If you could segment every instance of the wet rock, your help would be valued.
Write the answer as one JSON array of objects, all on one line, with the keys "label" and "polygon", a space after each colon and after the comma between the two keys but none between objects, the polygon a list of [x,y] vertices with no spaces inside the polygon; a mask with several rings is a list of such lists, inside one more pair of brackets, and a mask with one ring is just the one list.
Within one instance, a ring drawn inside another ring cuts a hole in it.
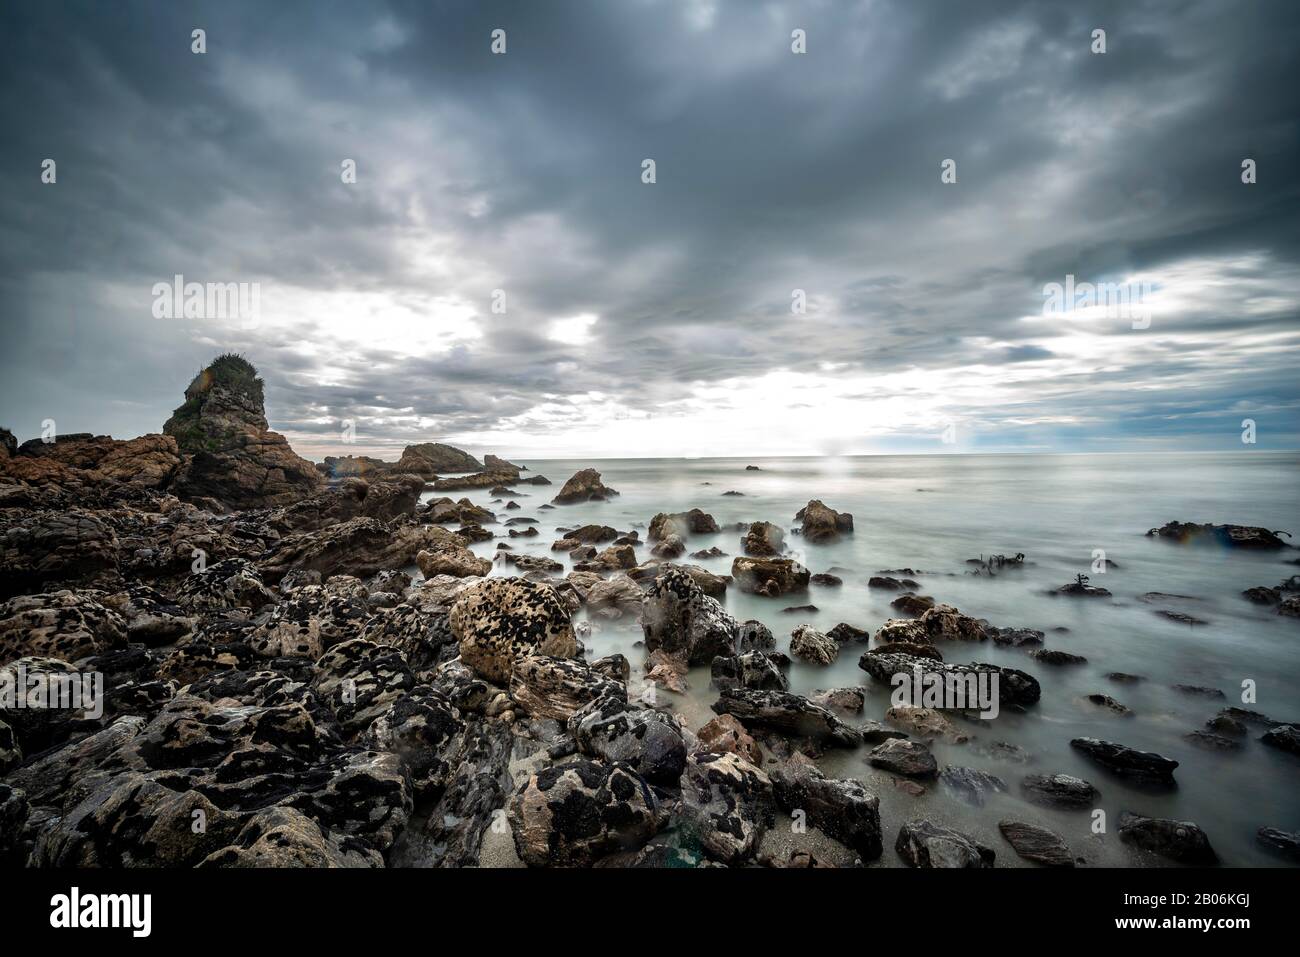
[{"label": "wet rock", "polygon": [[864,862],[880,858],[883,846],[878,797],[856,780],[827,778],[805,755],[798,753],[771,773],[774,795],[779,806],[788,813],[804,811],[807,822],[858,853]]},{"label": "wet rock", "polygon": [[903,739],[890,739],[876,746],[869,752],[868,761],[872,766],[909,777],[918,778],[927,778],[934,777],[938,770],[937,762],[930,750],[924,744]]},{"label": "wet rock", "polygon": [[771,631],[762,622],[755,620],[748,620],[740,624],[738,648],[741,653],[752,650],[759,650],[766,651],[775,648],[775,639]]},{"label": "wet rock", "polygon": [[670,534],[657,543],[651,550],[651,554],[659,558],[670,559],[680,557],[685,551],[685,545],[682,539],[674,534]]},{"label": "wet rock", "polygon": [[578,647],[568,609],[552,585],[513,578],[490,578],[471,586],[458,597],[450,612],[451,631],[458,641],[462,660],[479,676],[499,685],[508,684],[516,660],[532,653],[568,659],[577,655]]},{"label": "wet rock", "polygon": [[690,554],[690,557],[696,559],[704,559],[720,557],[726,557],[728,554],[716,546],[712,546],[706,549],[699,550]]},{"label": "wet rock", "polygon": [[704,594],[720,601],[725,597],[727,587],[731,580],[729,576],[716,575],[697,565],[684,563],[660,562],[634,567],[627,571],[628,577],[635,581],[645,589],[649,589],[655,581],[673,569],[677,569],[688,574]]},{"label": "wet rock", "polygon": [[380,868],[384,866],[383,857],[378,851],[338,834],[326,834],[315,821],[293,808],[275,807],[254,815],[237,835],[233,844],[214,852],[200,862],[197,867],[248,868]]},{"label": "wet rock", "polygon": [[795,515],[795,521],[801,522],[802,532],[804,539],[813,543],[826,543],[838,541],[842,533],[851,533],[853,529],[853,515],[837,512],[825,505],[819,500],[812,500]]},{"label": "wet rock", "polygon": [[76,583],[116,577],[119,560],[119,540],[111,526],[94,513],[78,508],[66,510],[51,510],[29,513],[17,510],[0,512],[0,567],[6,571],[0,578],[0,598],[41,591],[46,583]]},{"label": "wet rock", "polygon": [[[1039,701],[1041,690],[1036,679],[1024,672],[983,663],[958,664],[942,662],[906,654],[887,654],[868,652],[861,657],[858,666],[883,684],[892,685],[894,675],[903,674],[913,678],[919,673],[923,682],[942,679],[946,684],[949,680],[969,685],[972,675],[978,683],[980,674],[989,674],[988,682],[997,675],[996,690],[1000,707],[1027,706]],[[941,679],[928,679],[927,675],[938,675]]]},{"label": "wet rock", "polygon": [[987,629],[990,636],[996,644],[1011,647],[1021,647],[1033,645],[1042,645],[1045,636],[1043,632],[1026,628],[995,628]]},{"label": "wet rock", "polygon": [[902,825],[895,846],[896,851],[909,866],[921,868],[992,868],[996,856],[995,851],[960,832],[922,819],[916,819]]},{"label": "wet rock", "polygon": [[683,540],[694,534],[704,534],[717,533],[721,530],[713,517],[696,507],[687,512],[656,514],[649,524],[646,537],[653,542],[673,536]]},{"label": "wet rock", "polygon": [[962,801],[975,807],[983,807],[988,797],[993,794],[1007,791],[1007,786],[1001,778],[981,770],[967,767],[946,766],[939,772],[939,780],[948,789],[955,793]]},{"label": "wet rock", "polygon": [[1300,755],[1300,729],[1293,725],[1286,724],[1275,727],[1266,732],[1260,739],[1263,743],[1290,753]]},{"label": "wet rock", "polygon": [[323,578],[343,574],[365,578],[384,570],[401,568],[413,564],[420,551],[435,551],[452,544],[463,546],[466,540],[440,527],[383,522],[373,518],[360,517],[315,531],[287,536],[271,549],[258,564],[266,582],[276,582],[293,569],[309,569],[321,572]]},{"label": "wet rock", "polygon": [[1002,820],[998,825],[1000,832],[1021,858],[1050,867],[1075,867],[1075,862],[1070,853],[1069,847],[1059,835],[1047,828],[1028,823],[1009,820]]},{"label": "wet rock", "polygon": [[334,646],[322,656],[310,684],[311,690],[331,710],[346,734],[354,735],[366,730],[372,722],[415,686],[416,681],[405,660],[395,649],[359,639],[354,639]]},{"label": "wet rock", "polygon": [[1255,604],[1268,605],[1278,605],[1282,599],[1282,595],[1277,589],[1261,586],[1256,586],[1243,591],[1242,595],[1249,601]]},{"label": "wet rock", "polygon": [[811,625],[806,624],[798,626],[791,634],[790,652],[794,657],[819,665],[828,665],[834,662],[839,652],[839,644],[832,638],[816,630]]},{"label": "wet rock", "polygon": [[1075,581],[1061,587],[1050,593],[1078,597],[1111,597],[1111,592],[1103,587],[1088,584],[1088,576],[1078,575]]},{"label": "wet rock", "polygon": [[730,714],[721,714],[711,720],[696,732],[701,751],[728,752],[739,754],[754,765],[762,765],[762,755],[758,745],[739,720]]},{"label": "wet rock", "polygon": [[1055,666],[1087,664],[1087,659],[1083,656],[1054,649],[1046,649],[1040,648],[1029,651],[1029,656],[1040,663]]},{"label": "wet rock", "polygon": [[591,702],[603,698],[612,698],[626,702],[626,687],[578,659],[530,655],[516,659],[509,683],[509,697],[519,708],[530,715],[563,721]]},{"label": "wet rock", "polygon": [[777,526],[768,522],[754,522],[748,528],[741,540],[741,548],[744,555],[759,557],[772,557],[780,555],[784,550],[784,532]]},{"label": "wet rock", "polygon": [[1178,766],[1178,762],[1155,753],[1140,751],[1116,743],[1088,737],[1071,739],[1070,745],[1097,763],[1118,775],[1167,784],[1174,784],[1173,772]]},{"label": "wet rock", "polygon": [[811,738],[850,747],[860,743],[861,737],[855,730],[840,720],[828,709],[814,704],[804,697],[782,691],[747,689],[724,689],[719,700],[711,706],[715,714],[732,714],[748,727],[754,726],[770,728],[788,735]]},{"label": "wet rock", "polygon": [[865,705],[865,694],[862,688],[836,688],[825,690],[818,690],[809,699],[814,703],[838,713],[851,715],[863,713]]},{"label": "wet rock", "polygon": [[762,652],[753,651],[738,655],[715,657],[711,663],[711,686],[720,690],[748,689],[784,691],[788,689],[788,681],[772,657]]},{"label": "wet rock", "polygon": [[605,486],[601,480],[601,474],[594,469],[588,468],[579,471],[566,481],[560,491],[552,500],[554,504],[564,505],[590,501],[603,501],[620,493]]},{"label": "wet rock", "polygon": [[510,554],[505,556],[505,562],[525,573],[534,572],[549,575],[564,572],[564,564],[545,557],[521,554]]},{"label": "wet rock", "polygon": [[1032,757],[1028,751],[1019,745],[998,741],[975,745],[976,752],[991,759],[1018,764],[1027,764],[1032,761]]},{"label": "wet rock", "polygon": [[705,664],[719,656],[728,657],[734,654],[738,646],[740,626],[722,607],[717,600],[704,594],[692,576],[682,569],[673,567],[655,580],[644,596],[642,612],[642,625],[646,648],[651,652],[662,650],[671,655],[680,655],[688,664]]},{"label": "wet rock", "polygon": [[1123,684],[1133,684],[1140,683],[1146,679],[1141,676],[1133,675],[1121,672],[1109,672],[1105,677],[1110,680]]},{"label": "wet rock", "polygon": [[850,642],[857,642],[864,643],[870,640],[871,635],[869,631],[841,622],[832,628],[827,634],[838,643],[843,644]]},{"label": "wet rock", "polygon": [[1108,695],[1100,693],[1095,693],[1087,696],[1087,700],[1091,703],[1097,706],[1105,709],[1115,714],[1125,716],[1133,716],[1133,711],[1129,708]]},{"label": "wet rock", "polygon": [[370,724],[361,740],[362,745],[372,750],[394,753],[409,774],[415,797],[420,800],[436,798],[446,786],[452,773],[451,758],[462,743],[465,728],[460,712],[442,691],[418,685],[394,702]]},{"label": "wet rock", "polygon": [[682,785],[682,802],[683,816],[704,850],[711,858],[725,864],[738,865],[753,859],[764,834],[775,820],[775,799],[771,780],[763,771],[736,752],[702,752],[689,755]]},{"label": "wet rock", "polygon": [[732,564],[731,573],[741,591],[772,597],[807,590],[811,575],[804,566],[791,559],[735,557]]},{"label": "wet rock", "polygon": [[890,707],[885,716],[885,720],[890,724],[904,729],[924,741],[939,739],[956,744],[967,743],[971,737],[961,730],[941,712],[930,708],[902,706]]},{"label": "wet rock", "polygon": [[163,432],[174,438],[180,452],[188,456],[175,475],[172,485],[178,495],[189,500],[209,498],[238,509],[289,504],[319,492],[324,482],[313,464],[295,454],[284,436],[269,430],[264,410],[262,382],[252,365],[238,356],[223,355],[196,376],[185,391],[185,400],[164,425]]},{"label": "wet rock", "polygon": [[27,656],[47,657],[73,661],[124,645],[127,638],[126,623],[120,614],[96,600],[98,593],[84,594],[67,590],[15,597],[0,605],[0,666]]},{"label": "wet rock", "polygon": [[659,711],[628,706],[625,699],[614,696],[607,696],[591,702],[573,713],[567,720],[567,726],[582,753],[606,762],[625,765],[653,784],[676,787],[685,769],[687,749],[681,726],[673,716]]},{"label": "wet rock", "polygon": [[1277,613],[1282,616],[1294,618],[1300,618],[1300,596],[1293,595],[1284,599],[1278,607]]},{"label": "wet rock", "polygon": [[1267,849],[1293,862],[1300,862],[1300,833],[1285,831],[1276,827],[1263,826],[1257,830],[1257,841]]},{"label": "wet rock", "polygon": [[530,866],[588,867],[604,855],[640,846],[657,831],[658,802],[646,781],[626,767],[581,759],[568,764],[549,767],[531,776],[510,801],[508,815],[519,857]]},{"label": "wet rock", "polygon": [[1220,689],[1211,687],[1190,685],[1186,684],[1176,684],[1171,686],[1173,690],[1193,696],[1215,699],[1222,699],[1226,697]]},{"label": "wet rock", "polygon": [[601,579],[591,584],[585,593],[585,602],[589,610],[594,612],[606,609],[616,609],[623,615],[639,616],[642,610],[644,593],[638,585],[628,577],[620,575],[607,580]]},{"label": "wet rock", "polygon": [[1083,779],[1071,775],[1059,774],[1042,774],[1025,776],[1021,782],[1021,791],[1026,800],[1042,806],[1076,809],[1093,808],[1101,793],[1092,784]]},{"label": "wet rock", "polygon": [[1190,743],[1208,750],[1219,751],[1239,751],[1242,745],[1239,739],[1203,730],[1196,730],[1183,735],[1184,739]]},{"label": "wet rock", "polygon": [[918,621],[921,631],[932,641],[938,640],[959,641],[982,641],[987,639],[986,623],[961,613],[954,607],[944,604],[940,604],[923,612]]},{"label": "wet rock", "polygon": [[892,600],[890,606],[903,615],[913,618],[918,618],[931,608],[935,607],[935,602],[933,598],[909,593]]},{"label": "wet rock", "polygon": [[1158,528],[1152,528],[1146,533],[1147,537],[1157,537],[1182,544],[1213,545],[1230,548],[1269,550],[1287,548],[1287,543],[1279,536],[1286,532],[1274,532],[1264,528],[1228,524],[1224,525],[1185,523],[1175,521]]},{"label": "wet rock", "polygon": [[1218,857],[1203,830],[1196,823],[1150,818],[1125,811],[1119,817],[1119,835],[1122,840],[1180,863],[1192,865],[1210,865],[1218,863]]}]

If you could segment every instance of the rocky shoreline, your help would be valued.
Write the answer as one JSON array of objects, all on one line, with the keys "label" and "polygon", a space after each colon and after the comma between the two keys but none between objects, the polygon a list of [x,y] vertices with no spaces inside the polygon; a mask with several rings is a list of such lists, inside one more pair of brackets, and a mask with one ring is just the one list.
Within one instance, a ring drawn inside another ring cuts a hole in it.
[{"label": "rocky shoreline", "polygon": [[[991,847],[958,828],[920,816],[883,820],[880,797],[856,778],[828,776],[818,763],[829,752],[854,752],[909,794],[937,786],[973,808],[1014,787],[989,771],[936,761],[935,740],[970,746],[965,711],[917,702],[868,718],[862,688],[828,688],[808,697],[790,691],[791,668],[823,668],[850,651],[871,683],[914,675],[919,685],[990,684],[997,708],[1032,720],[1043,690],[1033,671],[1084,663],[1033,629],[992,625],[922,593],[914,568],[882,570],[868,586],[895,593],[893,617],[871,631],[847,621],[826,632],[795,624],[785,656],[766,622],[733,618],[721,602],[729,588],[786,604],[843,582],[834,568],[815,574],[789,554],[787,534],[814,548],[855,533],[853,518],[813,498],[784,526],[762,520],[724,529],[703,509],[650,516],[645,532],[584,523],[583,506],[618,496],[594,468],[577,471],[540,508],[568,509],[573,520],[549,548],[574,566],[512,548],[511,540],[537,537],[536,519],[521,515],[513,491],[552,483],[502,459],[431,443],[408,446],[398,462],[351,456],[310,464],[267,426],[260,379],[243,359],[224,355],[196,377],[162,433],[123,441],[83,434],[18,444],[0,429],[0,688],[51,688],[95,675],[103,682],[99,713],[31,698],[0,700],[0,860],[12,866],[524,866],[597,867],[862,865],[881,859],[887,845],[913,867],[991,867],[1006,853],[1043,866],[1071,867],[1084,861],[1063,836],[1030,821],[998,820],[1005,846]],[[1283,717],[1215,704],[1205,727],[1187,731],[1196,745],[1227,752],[1250,736],[1291,759],[1300,752],[1300,727]],[[1126,846],[1175,864],[1215,863],[1211,837],[1196,824],[1125,812],[1116,829]],[[1178,761],[1099,737],[1067,741],[1098,770],[1158,790],[1176,786]],[[1147,534],[1179,544],[1276,551],[1291,547],[1277,531],[1173,522]],[[1100,793],[1096,783],[1041,768],[1013,788],[1032,804],[1087,812]],[[579,609],[589,617],[638,621],[645,660],[587,654]],[[673,704],[693,668],[706,668],[717,695],[712,718],[693,727]],[[729,576],[684,561],[692,536],[735,533]],[[1300,617],[1300,577],[1242,596],[1283,616]],[[1259,843],[1293,862],[1300,853],[1300,835],[1260,821]],[[1027,564],[1022,555],[972,558],[973,574],[1006,576]],[[974,661],[982,644],[1024,651],[1026,670]],[[1107,601],[1112,595],[1082,577],[1054,591],[1064,601]],[[497,511],[441,492],[482,489],[505,501]],[[469,547],[493,539],[506,576]],[[1125,705],[1098,691],[1090,705],[1122,717]],[[790,841],[791,822],[802,822],[821,842]],[[1150,594],[1157,611],[1181,597]],[[1141,679],[1113,672],[1117,685]]]}]

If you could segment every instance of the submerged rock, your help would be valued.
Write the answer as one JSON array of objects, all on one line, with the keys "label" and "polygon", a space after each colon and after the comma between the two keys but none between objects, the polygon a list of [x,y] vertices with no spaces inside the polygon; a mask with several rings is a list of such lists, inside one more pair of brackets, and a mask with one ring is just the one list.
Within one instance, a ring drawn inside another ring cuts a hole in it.
[{"label": "submerged rock", "polygon": [[1080,751],[1097,763],[1118,775],[1167,784],[1174,784],[1173,772],[1180,763],[1155,753],[1136,750],[1120,744],[1089,737],[1071,739],[1070,745]]},{"label": "submerged rock", "polygon": [[1288,533],[1271,531],[1265,528],[1227,524],[1223,525],[1187,523],[1173,521],[1161,527],[1148,530],[1147,537],[1157,537],[1183,544],[1210,545],[1232,548],[1268,550],[1286,548],[1287,544],[1280,536]]}]

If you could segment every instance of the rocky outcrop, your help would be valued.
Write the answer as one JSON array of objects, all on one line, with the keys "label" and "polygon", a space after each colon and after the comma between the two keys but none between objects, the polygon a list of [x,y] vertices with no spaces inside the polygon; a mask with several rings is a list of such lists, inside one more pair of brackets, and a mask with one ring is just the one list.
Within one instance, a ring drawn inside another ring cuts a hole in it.
[{"label": "rocky outcrop", "polygon": [[1271,550],[1286,548],[1288,544],[1281,536],[1290,536],[1287,532],[1269,530],[1265,528],[1227,524],[1222,525],[1187,523],[1172,521],[1161,527],[1148,530],[1147,537],[1156,537],[1184,544],[1213,545],[1234,549]]},{"label": "rocky outcrop", "polygon": [[241,509],[289,504],[319,491],[323,480],[313,464],[295,454],[283,436],[269,430],[263,407],[263,386],[253,367],[239,356],[223,355],[198,374],[186,389],[184,402],[164,425],[164,433],[174,438],[181,452],[187,456],[172,485],[177,494],[186,499],[212,499],[229,507]]},{"label": "rocky outcrop", "polygon": [[59,488],[71,494],[106,493],[116,496],[121,493],[120,486],[158,490],[168,488],[182,464],[182,457],[175,439],[171,435],[150,434],[128,440],[115,440],[110,436],[63,435],[50,442],[32,441],[15,448],[13,455],[0,459],[0,474],[33,485]]},{"label": "rocky outcrop", "polygon": [[[484,464],[479,462],[476,458],[460,449],[440,443],[420,443],[406,446],[401,457],[394,467],[394,471],[415,474],[427,479],[437,478],[440,473],[451,472],[476,472],[484,468]],[[518,471],[512,469],[503,471]]]},{"label": "rocky outcrop", "polygon": [[472,586],[460,595],[451,609],[450,622],[452,633],[460,644],[461,659],[479,676],[498,685],[509,684],[516,660],[532,655],[571,658],[577,655],[578,647],[570,619],[570,612],[552,585],[515,578],[490,578]]},{"label": "rocky outcrop", "polygon": [[588,468],[579,471],[566,481],[560,491],[552,500],[554,504],[564,505],[592,501],[603,501],[618,494],[618,492],[605,486],[601,480],[601,474],[594,469]]},{"label": "rocky outcrop", "polygon": [[324,577],[340,574],[368,577],[384,570],[399,569],[415,563],[417,555],[423,550],[436,551],[450,543],[464,547],[465,540],[438,526],[423,526],[399,522],[386,523],[374,518],[356,518],[315,531],[286,536],[260,560],[260,571],[269,582],[277,582],[291,570],[319,571]]},{"label": "rocky outcrop", "polygon": [[795,520],[801,522],[802,533],[805,540],[815,543],[827,543],[838,541],[843,533],[852,533],[854,527],[852,514],[838,512],[824,504],[819,500],[812,500],[795,514]]}]

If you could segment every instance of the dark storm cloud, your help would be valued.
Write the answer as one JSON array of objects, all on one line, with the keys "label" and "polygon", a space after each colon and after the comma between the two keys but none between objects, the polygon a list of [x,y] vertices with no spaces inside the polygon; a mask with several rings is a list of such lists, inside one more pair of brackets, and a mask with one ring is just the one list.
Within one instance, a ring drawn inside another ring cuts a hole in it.
[{"label": "dark storm cloud", "polygon": [[[1289,358],[1298,341],[1298,8],[1292,3],[848,3],[658,2],[412,3],[7,5],[1,13],[0,282],[7,367],[0,391],[4,421],[25,439],[49,416],[64,429],[135,433],[157,429],[195,370],[219,350],[242,349],[263,371],[273,425],[327,443],[345,417],[383,441],[555,429],[602,402],[646,412],[688,400],[698,386],[786,371],[855,382],[911,372],[909,393],[932,374],[937,405],[963,376],[996,370],[1005,395],[954,399],[945,414],[973,424],[984,444],[1104,447],[1110,440],[1226,434],[1243,406],[1271,417],[1260,441],[1295,445],[1300,405]],[[1042,321],[1044,283],[1170,275],[1172,306],[1142,333],[1121,322]],[[150,287],[180,272],[193,281],[260,281],[265,321],[250,330],[217,321],[152,319]],[[398,349],[366,312],[376,302],[417,315],[438,313],[447,338]],[[556,340],[550,323],[583,315],[598,317],[583,340]],[[1247,155],[1259,162],[1259,184],[1242,186],[1238,166]],[[58,185],[38,182],[43,158],[58,159]],[[493,57],[488,34],[506,28],[509,53]],[[341,159],[358,161],[357,185],[339,183]],[[940,161],[957,160],[958,184],[940,184]],[[793,28],[807,31],[808,54],[789,53]],[[194,27],[207,30],[208,54],[189,52]],[[1090,32],[1107,30],[1107,54],[1089,53]],[[640,162],[655,159],[658,183],[640,183]],[[792,289],[806,291],[807,314],[791,315]],[[489,311],[495,288],[508,293],[507,315]]]}]

